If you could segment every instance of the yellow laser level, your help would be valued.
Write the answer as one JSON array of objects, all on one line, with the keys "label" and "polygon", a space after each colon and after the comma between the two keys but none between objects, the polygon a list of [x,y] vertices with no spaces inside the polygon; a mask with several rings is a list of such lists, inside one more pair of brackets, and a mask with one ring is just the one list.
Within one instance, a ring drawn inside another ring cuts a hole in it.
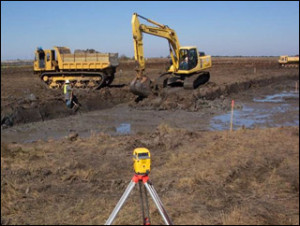
[{"label": "yellow laser level", "polygon": [[150,172],[151,159],[150,158],[150,152],[148,149],[144,148],[135,148],[133,152],[133,163],[134,161],[133,167],[136,174],[149,174]]}]

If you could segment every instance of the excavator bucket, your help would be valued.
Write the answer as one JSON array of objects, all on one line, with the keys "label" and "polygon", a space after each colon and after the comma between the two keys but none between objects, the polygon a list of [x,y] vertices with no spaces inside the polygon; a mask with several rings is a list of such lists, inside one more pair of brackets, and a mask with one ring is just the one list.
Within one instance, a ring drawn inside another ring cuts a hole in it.
[{"label": "excavator bucket", "polygon": [[130,83],[130,90],[132,93],[141,97],[146,97],[150,95],[151,93],[151,86],[150,88],[151,82],[149,78],[145,76],[146,77],[140,78],[142,79],[136,78]]}]

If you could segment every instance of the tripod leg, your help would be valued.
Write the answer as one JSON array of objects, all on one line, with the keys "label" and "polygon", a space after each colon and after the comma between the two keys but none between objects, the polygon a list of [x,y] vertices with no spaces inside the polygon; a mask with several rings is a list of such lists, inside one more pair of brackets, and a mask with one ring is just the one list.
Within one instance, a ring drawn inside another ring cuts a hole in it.
[{"label": "tripod leg", "polygon": [[139,187],[140,197],[141,207],[142,213],[143,225],[144,223],[145,216],[144,209],[143,194],[142,193],[142,183],[143,182],[139,181]]},{"label": "tripod leg", "polygon": [[130,193],[134,187],[135,186],[135,182],[131,181],[126,189],[124,193],[119,201],[111,214],[105,224],[106,225],[111,225],[118,213],[127,199]]},{"label": "tripod leg", "polygon": [[155,190],[153,186],[154,185],[150,185],[146,182],[144,184],[153,200],[161,215],[166,225],[173,225],[173,224],[168,215],[164,207]]},{"label": "tripod leg", "polygon": [[152,182],[147,183],[149,184],[149,186],[152,190],[156,198],[159,202],[162,207],[164,208],[162,202],[159,197],[155,189],[154,190],[154,186],[150,183]]},{"label": "tripod leg", "polygon": [[[141,207],[142,213],[143,225],[149,225],[151,224],[150,220],[149,205],[148,200],[147,191],[145,186],[143,186],[143,191],[142,188],[142,181],[139,181],[139,187],[140,195]],[[145,208],[144,209],[144,199],[145,197]],[[146,211],[145,213],[145,209],[146,208]],[[144,191],[144,196],[143,194]]]},{"label": "tripod leg", "polygon": [[148,225],[151,225],[150,214],[149,209],[149,205],[147,191],[145,185],[144,188],[145,198],[146,202],[145,200],[146,204],[146,214],[148,219],[146,220],[149,221],[144,223],[146,226],[146,223],[148,223]]}]

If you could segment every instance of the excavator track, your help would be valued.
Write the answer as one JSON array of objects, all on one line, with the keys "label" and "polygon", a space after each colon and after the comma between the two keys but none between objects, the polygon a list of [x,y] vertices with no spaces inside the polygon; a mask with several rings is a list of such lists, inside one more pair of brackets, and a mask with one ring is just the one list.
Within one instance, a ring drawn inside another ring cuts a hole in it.
[{"label": "excavator track", "polygon": [[169,72],[163,74],[156,80],[155,85],[155,90],[159,90],[168,86],[182,86],[183,84],[184,89],[195,89],[209,81],[210,77],[210,73],[205,71],[201,71],[203,72],[193,73],[195,74],[187,76],[181,75],[171,74],[173,73]]},{"label": "excavator track", "polygon": [[155,80],[154,85],[154,90],[159,91],[166,87],[167,87],[168,83],[168,81],[169,77],[173,74],[171,72],[167,72],[162,74]]},{"label": "excavator track", "polygon": [[168,86],[183,86],[185,90],[186,89],[195,89],[204,84],[208,82],[210,78],[210,73],[205,71],[201,72],[199,72],[189,76],[177,75],[170,72],[165,73],[159,76],[155,81],[152,88],[154,93],[158,93]]},{"label": "excavator track", "polygon": [[58,88],[62,87],[65,81],[68,80],[77,88],[87,88],[98,89],[106,85],[109,85],[112,81],[114,77],[114,75],[108,76],[104,73],[102,72],[45,72],[40,75],[41,80],[50,88]]},{"label": "excavator track", "polygon": [[141,97],[146,97],[150,95],[152,93],[157,94],[161,92],[162,90],[168,86],[175,86],[179,84],[183,85],[184,89],[195,89],[204,84],[208,82],[210,78],[210,73],[205,71],[202,71],[189,76],[177,75],[170,72],[165,73],[161,75],[153,82],[147,77],[146,76],[141,79],[137,79],[137,78],[132,81],[130,85],[130,90],[132,93]]},{"label": "excavator track", "polygon": [[208,82],[210,78],[210,73],[205,71],[197,73],[185,78],[183,83],[184,89],[195,89],[199,87],[199,86],[204,84]]}]

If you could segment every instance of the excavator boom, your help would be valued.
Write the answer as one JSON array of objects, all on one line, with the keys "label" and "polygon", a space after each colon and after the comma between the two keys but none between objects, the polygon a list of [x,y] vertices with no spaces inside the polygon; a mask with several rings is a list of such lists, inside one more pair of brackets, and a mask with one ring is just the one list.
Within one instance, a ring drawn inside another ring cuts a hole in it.
[{"label": "excavator boom", "polygon": [[[145,33],[156,36],[164,38],[168,40],[170,48],[170,56],[177,69],[179,68],[179,61],[178,63],[179,56],[179,52],[180,44],[175,31],[167,26],[168,25],[163,25],[139,15],[135,12],[132,17],[132,28],[134,44],[134,51],[135,59],[137,62],[139,66],[139,70],[144,70],[145,68],[145,63],[143,47],[143,33]],[[142,18],[148,22],[153,24],[157,26],[158,27],[149,26],[144,24],[140,24],[138,17]]]}]

